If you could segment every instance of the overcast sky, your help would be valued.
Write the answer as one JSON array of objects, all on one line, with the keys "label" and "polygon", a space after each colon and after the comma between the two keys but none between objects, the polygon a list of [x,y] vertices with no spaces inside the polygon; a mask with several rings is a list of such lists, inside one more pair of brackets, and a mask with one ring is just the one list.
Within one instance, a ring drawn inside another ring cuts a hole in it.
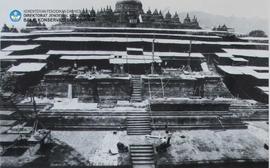
[{"label": "overcast sky", "polygon": [[[269,0],[142,0],[144,10],[157,8],[166,13],[169,9],[173,14],[176,10],[177,12],[198,11],[207,12],[212,14],[216,14],[226,16],[251,17],[268,18],[269,14]],[[7,23],[8,25],[13,24],[21,28],[22,22],[16,23],[11,23],[9,16],[10,11],[14,9],[22,10],[27,9],[72,9],[93,8],[98,9],[107,5],[111,5],[113,9],[115,4],[118,0],[0,0],[0,9],[1,13],[0,18],[0,24]]]}]

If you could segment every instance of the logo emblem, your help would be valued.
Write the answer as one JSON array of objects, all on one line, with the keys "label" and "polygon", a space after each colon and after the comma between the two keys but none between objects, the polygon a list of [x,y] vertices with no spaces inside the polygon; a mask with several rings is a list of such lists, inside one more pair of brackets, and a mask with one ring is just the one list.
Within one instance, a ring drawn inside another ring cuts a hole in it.
[{"label": "logo emblem", "polygon": [[22,13],[18,10],[13,10],[12,12],[11,10],[10,17],[11,21],[15,22],[19,22],[20,21],[22,17]]}]

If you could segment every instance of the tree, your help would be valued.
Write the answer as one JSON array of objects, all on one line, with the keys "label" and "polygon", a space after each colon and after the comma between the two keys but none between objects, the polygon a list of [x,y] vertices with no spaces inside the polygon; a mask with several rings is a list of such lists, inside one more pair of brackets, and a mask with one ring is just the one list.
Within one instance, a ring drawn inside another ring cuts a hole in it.
[{"label": "tree", "polygon": [[62,15],[61,13],[60,23],[66,23],[67,21],[67,15],[63,13]]},{"label": "tree", "polygon": [[264,31],[260,30],[254,30],[250,32],[249,35],[249,36],[254,37],[267,37],[266,33]]},{"label": "tree", "polygon": [[1,32],[10,32],[10,29],[9,28],[5,23],[2,28]]},{"label": "tree", "polygon": [[77,16],[78,15],[74,14],[73,10],[72,13],[70,15],[70,22],[74,23],[75,22],[77,21]]},{"label": "tree", "polygon": [[11,27],[10,32],[17,33],[18,33],[17,27],[16,29],[13,25],[12,28]]}]

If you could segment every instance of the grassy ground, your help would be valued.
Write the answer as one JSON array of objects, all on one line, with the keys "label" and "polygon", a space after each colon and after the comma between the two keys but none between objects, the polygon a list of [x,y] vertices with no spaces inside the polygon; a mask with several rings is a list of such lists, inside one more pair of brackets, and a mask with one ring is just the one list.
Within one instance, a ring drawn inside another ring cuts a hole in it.
[{"label": "grassy ground", "polygon": [[[268,125],[264,122],[250,122],[248,129],[242,130],[221,130],[217,131],[211,130],[203,130],[179,131],[173,132],[171,143],[173,145],[164,153],[156,154],[157,164],[176,164],[181,162],[196,161],[221,160],[268,160],[268,151],[264,148],[264,144],[268,142]],[[91,165],[124,165],[129,164],[129,153],[113,155],[109,154],[109,150],[117,150],[116,145],[119,141],[126,145],[135,144],[154,144],[155,147],[161,142],[157,139],[146,138],[145,136],[128,136],[125,131],[115,134],[111,131],[53,131],[53,137],[54,137],[67,144],[79,153],[87,160],[89,161]],[[158,136],[166,136],[165,131],[153,131],[151,135]]]}]

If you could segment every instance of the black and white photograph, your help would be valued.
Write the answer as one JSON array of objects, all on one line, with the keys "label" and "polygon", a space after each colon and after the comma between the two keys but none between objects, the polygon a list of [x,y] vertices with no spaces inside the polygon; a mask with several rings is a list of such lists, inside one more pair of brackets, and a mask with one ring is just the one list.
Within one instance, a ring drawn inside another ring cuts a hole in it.
[{"label": "black and white photograph", "polygon": [[268,0],[77,0],[0,0],[0,163],[0,168],[269,168],[269,42],[270,4]]}]

